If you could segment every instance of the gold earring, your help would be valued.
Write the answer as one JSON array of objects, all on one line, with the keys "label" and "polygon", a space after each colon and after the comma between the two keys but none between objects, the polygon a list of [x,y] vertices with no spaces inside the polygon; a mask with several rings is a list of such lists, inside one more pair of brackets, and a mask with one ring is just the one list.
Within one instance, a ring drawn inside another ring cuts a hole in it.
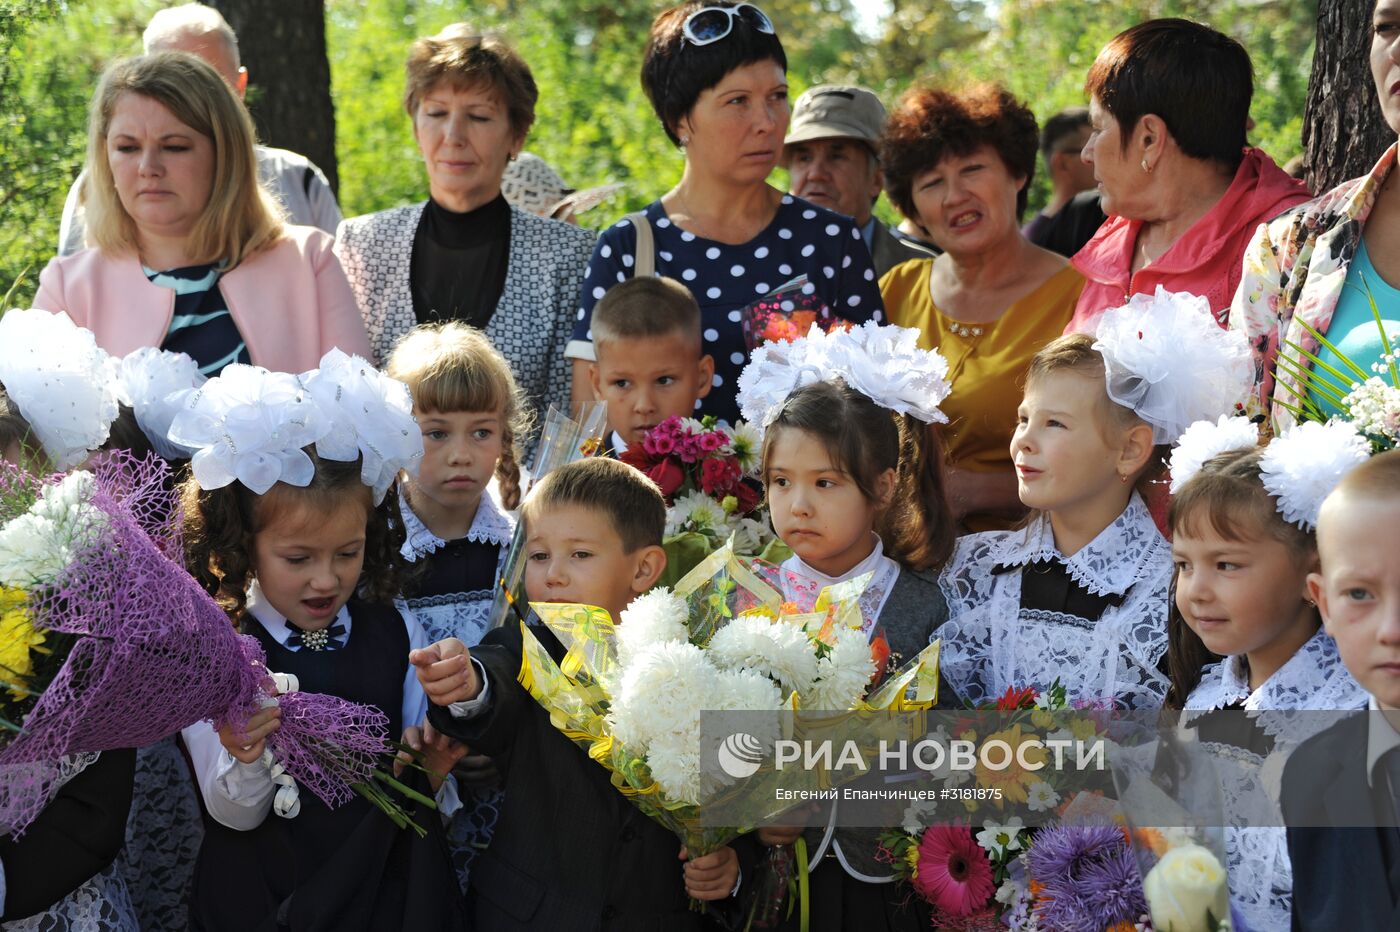
[{"label": "gold earring", "polygon": [[1153,169],[1148,163],[1146,158],[1144,157],[1141,162],[1141,167],[1144,172],[1150,174],[1152,173]]},{"label": "gold earring", "polygon": [[1119,473],[1120,482],[1125,485],[1128,481],[1128,475]]}]

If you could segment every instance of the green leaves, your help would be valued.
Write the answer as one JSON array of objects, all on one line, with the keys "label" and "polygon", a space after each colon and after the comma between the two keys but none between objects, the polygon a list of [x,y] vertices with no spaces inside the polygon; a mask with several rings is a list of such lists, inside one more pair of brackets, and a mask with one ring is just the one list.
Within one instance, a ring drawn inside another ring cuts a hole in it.
[{"label": "green leaves", "polygon": [[[1316,21],[1316,2],[1260,4],[1255,0],[1155,0],[1145,6],[1120,0],[955,0],[940,4],[897,0],[878,35],[867,39],[856,32],[852,0],[765,0],[788,55],[792,96],[819,82],[854,82],[872,86],[891,107],[906,87],[925,78],[953,83],[979,79],[1002,80],[1043,119],[1064,106],[1084,104],[1083,77],[1099,48],[1120,30],[1149,16],[1184,16],[1209,22],[1243,41],[1253,59],[1257,79],[1251,138],[1281,163],[1301,151],[1300,131]],[[537,119],[526,146],[552,163],[571,186],[582,187],[614,181],[628,183],[621,194],[582,218],[590,226],[602,226],[663,194],[680,176],[684,159],[666,139],[640,87],[638,75],[650,22],[661,6],[649,0],[484,0],[469,7],[476,28],[503,33],[529,62],[540,90]],[[24,268],[32,269],[11,295],[12,307],[30,304],[41,268],[55,254],[63,199],[85,160],[87,105],[102,70],[112,58],[140,52],[140,30],[164,0],[0,0],[0,295],[13,288]],[[327,48],[331,66],[343,211],[347,217],[424,199],[428,184],[403,102],[405,58],[412,40],[464,18],[463,5],[451,0],[327,0]],[[1049,187],[1038,171],[1029,200],[1042,204]],[[878,212],[887,221],[896,217],[883,199]]]}]

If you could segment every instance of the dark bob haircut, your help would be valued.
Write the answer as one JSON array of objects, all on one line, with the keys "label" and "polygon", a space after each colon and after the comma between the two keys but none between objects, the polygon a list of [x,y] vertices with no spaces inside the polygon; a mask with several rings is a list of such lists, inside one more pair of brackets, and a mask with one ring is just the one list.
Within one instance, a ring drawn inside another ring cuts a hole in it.
[{"label": "dark bob haircut", "polygon": [[1012,176],[1026,179],[1017,196],[1018,216],[1024,212],[1035,168],[1039,140],[1037,123],[1031,111],[1000,84],[984,83],[957,92],[935,87],[916,87],[907,92],[887,121],[879,157],[885,173],[885,188],[892,202],[907,217],[918,220],[912,192],[915,177],[937,166],[947,156],[965,157],[985,145],[994,149]]},{"label": "dark bob haircut", "polygon": [[1151,113],[1161,118],[1182,152],[1195,159],[1214,161],[1233,171],[1242,161],[1253,83],[1250,56],[1239,42],[1205,25],[1173,18],[1146,21],[1119,34],[1102,49],[1089,71],[1085,89],[1119,124],[1123,149],[1142,117]]},{"label": "dark bob haircut", "polygon": [[652,25],[641,70],[641,85],[671,142],[680,145],[675,127],[692,109],[701,94],[716,85],[736,68],[771,59],[786,72],[787,58],[777,35],[760,32],[738,17],[733,18],[730,34],[705,46],[694,46],[682,36],[682,25],[691,14],[707,7],[726,7],[730,4],[690,0],[665,10],[657,16]]}]

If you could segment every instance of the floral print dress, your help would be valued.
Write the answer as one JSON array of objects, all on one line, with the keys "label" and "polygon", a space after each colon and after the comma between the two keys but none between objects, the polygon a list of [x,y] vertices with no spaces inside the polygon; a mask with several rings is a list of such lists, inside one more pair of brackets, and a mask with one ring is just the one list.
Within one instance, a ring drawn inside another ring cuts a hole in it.
[{"label": "floral print dress", "polygon": [[1279,357],[1306,373],[1310,364],[1296,346],[1315,354],[1319,344],[1303,327],[1303,323],[1326,335],[1367,221],[1379,191],[1396,163],[1397,147],[1392,145],[1368,175],[1350,180],[1260,226],[1244,255],[1243,275],[1230,312],[1229,326],[1247,334],[1256,362],[1255,391],[1250,405],[1255,413],[1269,414],[1275,434],[1293,425],[1295,418],[1282,404],[1300,406],[1308,391],[1300,378],[1278,367]]}]

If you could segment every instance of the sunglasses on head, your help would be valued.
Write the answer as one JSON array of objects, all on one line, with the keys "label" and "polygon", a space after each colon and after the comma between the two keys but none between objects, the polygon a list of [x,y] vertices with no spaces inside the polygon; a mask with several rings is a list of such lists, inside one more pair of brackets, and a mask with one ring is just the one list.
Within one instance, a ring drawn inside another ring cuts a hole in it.
[{"label": "sunglasses on head", "polygon": [[775,34],[774,26],[765,13],[757,7],[748,3],[740,3],[733,6],[716,6],[701,8],[686,18],[682,26],[682,33],[685,40],[696,46],[709,45],[724,38],[732,32],[734,19],[738,18],[756,31],[771,35]]}]

